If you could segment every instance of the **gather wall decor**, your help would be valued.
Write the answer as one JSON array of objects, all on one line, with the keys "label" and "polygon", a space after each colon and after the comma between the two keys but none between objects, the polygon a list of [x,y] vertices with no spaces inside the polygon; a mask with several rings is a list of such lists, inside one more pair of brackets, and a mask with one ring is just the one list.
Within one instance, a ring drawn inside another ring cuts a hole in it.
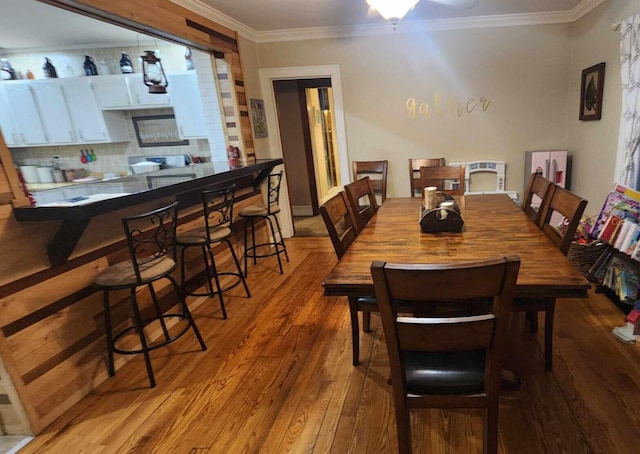
[{"label": "gather wall decor", "polygon": [[580,101],[579,120],[586,121],[600,120],[602,113],[602,105],[604,82],[606,64],[603,62],[585,69],[582,71]]},{"label": "gather wall decor", "polygon": [[251,113],[253,124],[254,134],[255,138],[266,138],[268,135],[264,102],[262,99],[250,99]]},{"label": "gather wall decor", "polygon": [[476,113],[485,113],[489,108],[492,102],[486,97],[482,96],[478,98],[471,97],[462,102],[450,96],[444,96],[438,92],[433,95],[432,99],[421,101],[413,97],[406,99],[406,107],[409,118],[414,120],[418,115],[430,120],[431,117],[441,117],[446,115],[459,118],[465,115],[470,115]]}]

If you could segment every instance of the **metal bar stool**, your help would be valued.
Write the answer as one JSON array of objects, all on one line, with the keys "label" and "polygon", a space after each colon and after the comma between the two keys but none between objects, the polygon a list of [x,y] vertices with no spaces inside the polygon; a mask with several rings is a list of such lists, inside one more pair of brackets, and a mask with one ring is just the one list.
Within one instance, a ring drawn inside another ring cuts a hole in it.
[{"label": "metal bar stool", "polygon": [[[227,316],[222,293],[242,283],[245,289],[247,297],[252,297],[241,269],[239,262],[229,239],[232,234],[231,225],[233,218],[233,209],[236,184],[221,188],[203,191],[202,195],[203,213],[205,222],[204,226],[186,231],[178,234],[176,244],[182,247],[180,259],[181,263],[182,287],[185,294],[193,296],[209,296],[213,298],[217,293],[219,299],[223,318],[227,320]],[[200,246],[205,267],[208,291],[204,293],[189,292],[186,287],[185,258],[185,252],[189,247]],[[236,266],[237,272],[218,272],[211,246],[222,242],[226,243]],[[230,275],[238,278],[234,283],[226,288],[221,287],[219,276]],[[215,280],[215,288],[211,280]]]},{"label": "metal bar stool", "polygon": [[[171,274],[176,268],[175,242],[177,222],[178,202],[150,212],[122,219],[125,234],[130,255],[130,259],[111,266],[98,274],[94,280],[94,286],[103,290],[105,324],[108,347],[108,368],[109,376],[115,376],[114,354],[143,354],[151,389],[156,385],[149,354],[150,351],[165,346],[179,338],[191,328],[200,344],[202,351],[206,350],[206,346],[177,285]],[[114,334],[112,330],[111,309],[109,301],[109,291],[129,289],[133,318],[131,325]],[[179,312],[163,313],[152,283],[163,278],[169,280],[178,300]],[[147,285],[153,303],[149,310],[141,311],[136,298],[136,288]],[[127,348],[118,345],[118,341],[127,335],[137,333],[140,344],[140,348]],[[148,339],[144,330],[151,324],[158,325],[163,334],[156,340]],[[166,325],[168,320],[176,321],[170,326]]]},{"label": "metal bar stool", "polygon": [[[289,259],[284,240],[277,215],[281,211],[279,205],[279,195],[283,172],[270,174],[268,178],[268,183],[267,202],[266,206],[248,206],[241,209],[239,213],[240,217],[245,219],[244,236],[245,249],[244,256],[244,269],[245,277],[247,274],[247,264],[248,258],[253,258],[254,266],[257,262],[257,258],[264,258],[272,256],[277,256],[280,274],[283,274],[282,264],[280,254],[284,253],[287,263]],[[263,243],[256,244],[255,237],[255,220],[265,219],[269,225],[271,233],[271,241]],[[251,230],[251,246],[248,245],[247,237],[249,226]],[[269,252],[259,253],[259,248],[269,247]],[[273,222],[274,220],[277,228],[277,237]],[[274,250],[270,250],[273,246]]]}]

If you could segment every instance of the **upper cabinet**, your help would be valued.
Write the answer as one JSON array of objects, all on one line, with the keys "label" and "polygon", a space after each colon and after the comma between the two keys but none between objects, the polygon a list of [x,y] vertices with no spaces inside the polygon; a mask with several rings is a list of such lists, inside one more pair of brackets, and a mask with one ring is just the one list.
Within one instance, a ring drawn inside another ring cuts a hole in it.
[{"label": "upper cabinet", "polygon": [[102,112],[97,105],[93,91],[87,77],[86,78],[6,81],[0,87],[0,127],[8,147],[25,147],[93,143],[121,142],[130,140],[123,112]]},{"label": "upper cabinet", "polygon": [[170,99],[168,94],[148,94],[148,87],[142,82],[142,74],[132,74],[120,75],[93,76],[90,78],[91,82],[95,89],[96,98],[99,106],[105,110],[119,110],[136,109],[158,107],[170,107]]},{"label": "upper cabinet", "polygon": [[202,100],[199,89],[197,75],[194,73],[186,73],[184,74],[178,74],[168,75],[167,78],[169,84],[168,90],[172,97],[172,105],[179,133],[182,139],[198,139],[207,137],[207,131]]}]

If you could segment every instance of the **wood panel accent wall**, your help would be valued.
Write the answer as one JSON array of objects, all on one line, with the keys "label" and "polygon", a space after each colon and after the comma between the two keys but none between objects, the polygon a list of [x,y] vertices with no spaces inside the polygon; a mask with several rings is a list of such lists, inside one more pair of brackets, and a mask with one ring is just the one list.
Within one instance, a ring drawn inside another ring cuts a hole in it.
[{"label": "wood panel accent wall", "polygon": [[[0,287],[0,353],[12,385],[20,399],[16,410],[25,412],[30,427],[15,433],[38,433],[93,389],[108,378],[106,366],[106,345],[102,307],[102,294],[91,286],[95,275],[110,265],[128,257],[120,220],[125,215],[146,210],[171,201],[167,199],[94,218],[101,228],[89,226],[78,247],[78,251],[64,267],[48,268],[43,265],[36,271],[9,282],[5,279]],[[127,321],[131,317],[127,292],[111,292],[114,325]],[[180,212],[180,231],[202,225],[203,220],[201,207],[197,205]],[[197,247],[186,256],[188,278],[198,279],[204,267]],[[163,307],[167,309],[175,304],[175,299],[166,284],[161,281],[155,287]],[[262,202],[262,195],[248,188],[242,191],[247,198],[237,203],[237,209]],[[238,255],[242,256],[242,232],[240,222],[236,220],[234,246]],[[231,258],[226,247],[215,250],[217,261],[226,267]],[[10,206],[0,207],[0,219],[7,225],[7,218],[12,218]],[[139,302],[143,307],[151,302],[146,289],[139,291]],[[116,370],[129,360],[130,356],[116,355]],[[24,235],[30,224],[49,224],[45,222],[21,223],[16,227]],[[0,275],[11,272],[2,260]],[[43,247],[37,262],[47,262]],[[2,390],[0,386],[0,411],[2,411]],[[173,275],[179,281],[180,277],[178,269]],[[190,307],[195,307],[191,298]]]},{"label": "wood panel accent wall", "polygon": [[[16,222],[9,201],[20,206],[29,203],[23,192],[9,151],[0,136],[0,241],[2,258],[0,262],[0,357],[0,413],[12,422],[4,426],[11,433],[36,434],[108,377],[106,369],[106,342],[104,338],[101,295],[92,288],[92,281],[96,274],[109,265],[126,257],[120,217],[165,204],[171,200],[161,200],[93,218],[69,260],[64,266],[50,268],[45,249],[58,227],[58,222]],[[167,0],[40,0],[46,3],[65,8],[149,34],[211,52],[222,52],[228,64],[241,116],[240,125],[245,155],[255,157],[236,35],[233,31]],[[182,230],[201,222],[201,208],[195,207],[181,211]],[[187,256],[187,272],[189,277],[197,277],[202,266],[195,254]],[[245,198],[237,206],[262,203],[262,196],[249,188],[244,188]],[[125,320],[127,306],[114,299],[115,317]],[[116,355],[117,368],[130,357]],[[235,246],[239,252],[241,241],[241,233],[236,235]],[[166,293],[160,285],[158,290],[160,298]],[[165,298],[164,305],[172,305],[172,300]],[[223,261],[228,253],[221,249]],[[141,302],[147,300],[143,291]]]}]

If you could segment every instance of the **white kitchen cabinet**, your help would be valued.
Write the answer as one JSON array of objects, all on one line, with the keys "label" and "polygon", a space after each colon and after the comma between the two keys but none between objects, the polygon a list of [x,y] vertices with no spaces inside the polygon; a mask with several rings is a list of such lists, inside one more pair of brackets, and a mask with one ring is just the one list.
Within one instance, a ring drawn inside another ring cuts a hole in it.
[{"label": "white kitchen cabinet", "polygon": [[67,107],[67,103],[60,83],[56,80],[43,80],[39,81],[34,81],[30,83],[36,99],[41,120],[44,126],[48,140],[48,144],[53,145],[57,145],[77,143],[77,136]]},{"label": "white kitchen cabinet", "polygon": [[24,81],[7,81],[3,83],[3,90],[2,95],[13,120],[15,141],[19,147],[43,145],[48,144],[48,139],[41,118],[33,91],[30,85]]},{"label": "white kitchen cabinet", "polygon": [[131,141],[123,112],[116,112],[102,111],[97,102],[93,86],[93,78],[85,77],[79,78],[60,79],[70,116],[78,138],[78,143],[126,142]]},{"label": "white kitchen cabinet", "polygon": [[165,94],[148,94],[148,88],[142,81],[142,74],[92,76],[91,81],[94,87],[97,101],[101,109],[106,110],[118,110],[137,109],[157,107],[170,107],[169,95]]},{"label": "white kitchen cabinet", "polygon": [[2,86],[0,86],[0,131],[2,134],[5,142],[8,147],[15,147],[20,146],[20,141],[19,132],[16,127],[13,120],[10,107],[7,100]]},{"label": "white kitchen cabinet", "polygon": [[194,139],[207,138],[207,132],[202,101],[198,84],[197,76],[194,72],[184,74],[175,74],[167,76],[169,85],[168,90],[171,95],[171,102],[179,132],[181,139]]}]

